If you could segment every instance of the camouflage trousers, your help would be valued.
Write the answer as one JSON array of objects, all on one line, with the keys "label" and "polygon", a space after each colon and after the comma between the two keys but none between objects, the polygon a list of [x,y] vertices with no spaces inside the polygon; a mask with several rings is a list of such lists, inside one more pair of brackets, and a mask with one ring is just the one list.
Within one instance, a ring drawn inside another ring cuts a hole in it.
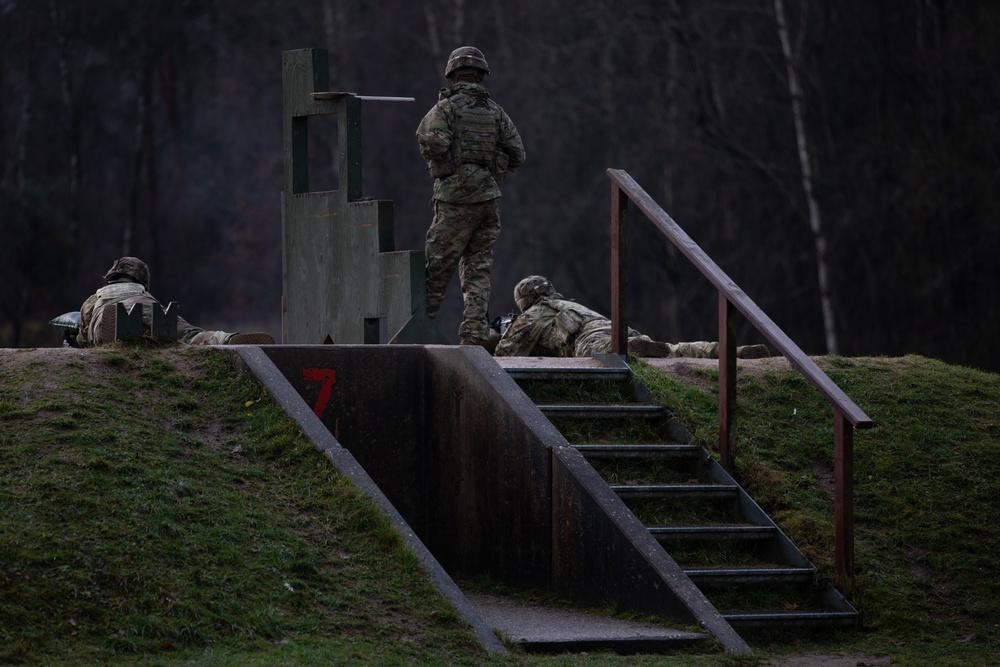
[{"label": "camouflage trousers", "polygon": [[[189,344],[196,345],[225,345],[234,334],[229,332],[219,331],[206,331],[191,325],[186,322],[181,323],[181,318],[178,318],[178,341]],[[181,328],[185,326],[188,328]]]},{"label": "camouflage trousers", "polygon": [[[223,345],[235,334],[222,331],[206,331],[187,322],[182,317],[177,316],[177,340],[183,343],[197,345]],[[89,345],[98,345],[111,343],[115,342],[116,308],[117,304],[109,304],[95,312],[93,320],[90,325],[89,340]],[[148,334],[151,330],[151,304],[140,300],[125,300],[125,306],[130,309],[138,303],[143,303],[143,333]]]},{"label": "camouflage trousers", "polygon": [[499,198],[479,203],[458,204],[436,201],[434,219],[427,233],[425,249],[426,291],[427,314],[433,319],[440,310],[446,289],[457,267],[463,298],[463,320],[458,331],[463,342],[486,343],[489,331],[488,306],[491,292],[490,277],[493,260],[493,246],[500,234]]},{"label": "camouflage trousers", "polygon": [[[611,321],[602,319],[585,323],[577,334],[574,344],[574,356],[581,357],[610,353],[611,349]],[[632,341],[644,341],[654,344],[663,350],[655,356],[672,357],[718,358],[718,343],[701,341],[693,342],[669,343],[658,343],[653,341],[649,337],[630,328],[628,338],[631,347]]]}]

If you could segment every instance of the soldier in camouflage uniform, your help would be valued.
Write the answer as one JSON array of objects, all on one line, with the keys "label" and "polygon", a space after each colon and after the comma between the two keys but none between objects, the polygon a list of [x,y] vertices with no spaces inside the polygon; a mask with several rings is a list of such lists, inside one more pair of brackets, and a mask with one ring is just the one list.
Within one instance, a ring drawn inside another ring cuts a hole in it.
[{"label": "soldier in camouflage uniform", "polygon": [[[141,304],[143,311],[143,332],[148,333],[151,329],[152,306],[160,303],[148,292],[149,280],[149,268],[142,260],[132,257],[123,257],[116,260],[104,277],[107,284],[87,299],[81,307],[79,332],[76,337],[77,346],[83,347],[114,342],[115,336],[117,303],[123,303],[130,312],[134,305]],[[189,344],[219,345],[230,344],[273,344],[276,340],[268,333],[231,333],[220,331],[206,331],[192,325],[178,315],[177,320],[177,340]]]},{"label": "soldier in camouflage uniform", "polygon": [[439,90],[439,101],[422,119],[416,132],[420,153],[425,158],[434,181],[433,192],[434,219],[427,233],[425,251],[427,313],[433,319],[439,312],[447,285],[458,268],[464,304],[463,319],[459,332],[462,344],[487,344],[489,328],[487,315],[494,244],[500,233],[499,206],[500,191],[498,184],[506,172],[523,165],[525,153],[518,131],[503,109],[491,99],[488,91],[481,83],[490,70],[482,53],[477,48],[465,46],[452,51],[445,69],[445,76],[452,84]]},{"label": "soldier in camouflage uniform", "polygon": [[[519,282],[514,291],[515,303],[522,312],[505,331],[495,351],[495,356],[528,356],[585,357],[611,352],[611,320],[580,304],[566,299],[554,289],[547,278],[540,276],[531,276]],[[718,342],[700,342],[670,343],[658,342],[630,328],[628,334],[628,350],[632,355],[642,357],[685,357],[718,358]],[[763,345],[737,347],[737,357],[752,358],[770,356],[768,349]]]}]

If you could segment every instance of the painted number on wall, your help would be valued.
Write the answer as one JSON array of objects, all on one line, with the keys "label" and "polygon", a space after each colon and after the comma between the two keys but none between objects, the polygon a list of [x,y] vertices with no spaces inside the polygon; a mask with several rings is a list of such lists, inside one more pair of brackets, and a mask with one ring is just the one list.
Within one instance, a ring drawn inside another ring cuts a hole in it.
[{"label": "painted number on wall", "polygon": [[332,394],[333,385],[335,384],[336,374],[335,369],[303,368],[302,373],[303,380],[309,382],[322,382],[314,408],[314,412],[318,418],[322,419],[326,408]]}]

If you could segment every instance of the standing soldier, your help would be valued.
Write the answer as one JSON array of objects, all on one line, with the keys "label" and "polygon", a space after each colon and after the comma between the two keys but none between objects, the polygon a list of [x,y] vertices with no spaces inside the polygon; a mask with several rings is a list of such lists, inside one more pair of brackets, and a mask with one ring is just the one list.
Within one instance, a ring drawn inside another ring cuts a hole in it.
[{"label": "standing soldier", "polygon": [[503,109],[491,99],[488,91],[481,83],[490,70],[482,52],[475,47],[465,46],[452,51],[445,69],[445,76],[452,84],[439,90],[439,101],[423,118],[416,132],[420,152],[427,162],[429,172],[434,179],[433,194],[434,218],[425,239],[427,313],[433,319],[440,310],[446,288],[457,266],[463,295],[463,320],[459,332],[462,344],[487,345],[489,328],[487,312],[490,295],[490,278],[493,256],[492,248],[500,233],[499,206],[500,191],[498,183],[508,171],[523,165],[525,153],[518,131]]}]

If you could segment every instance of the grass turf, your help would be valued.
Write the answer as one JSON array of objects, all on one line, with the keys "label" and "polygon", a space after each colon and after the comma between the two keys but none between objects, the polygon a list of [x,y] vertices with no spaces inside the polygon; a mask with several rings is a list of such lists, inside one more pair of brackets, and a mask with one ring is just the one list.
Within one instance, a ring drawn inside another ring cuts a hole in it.
[{"label": "grass turf", "polygon": [[[1000,383],[997,376],[918,357],[895,359],[819,359],[821,365],[878,424],[856,436],[857,585],[852,599],[865,615],[862,633],[751,635],[751,656],[693,655],[619,657],[603,654],[542,657],[485,655],[369,500],[335,472],[253,382],[233,369],[227,356],[215,350],[113,347],[102,351],[51,351],[20,364],[4,364],[0,403],[0,662],[10,664],[287,665],[302,664],[756,665],[792,654],[819,652],[887,656],[900,665],[997,664],[1000,632],[997,557],[1000,534],[992,506],[1000,488]],[[832,452],[832,414],[824,402],[794,371],[779,368],[760,374],[740,372],[737,461],[742,482],[823,570],[832,563],[832,499],[829,486]],[[682,381],[639,364],[637,373],[705,445],[714,443],[717,404],[714,391],[700,388],[715,372]]]}]

